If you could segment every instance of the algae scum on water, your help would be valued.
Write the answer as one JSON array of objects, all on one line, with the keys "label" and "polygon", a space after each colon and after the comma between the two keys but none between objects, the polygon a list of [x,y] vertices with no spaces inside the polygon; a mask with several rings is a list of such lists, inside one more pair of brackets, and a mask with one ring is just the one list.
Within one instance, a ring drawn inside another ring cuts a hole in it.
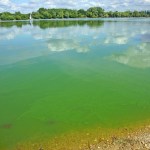
[{"label": "algae scum on water", "polygon": [[0,149],[12,147],[18,143],[28,140],[35,140],[43,138],[52,138],[61,134],[69,132],[77,131],[94,127],[103,127],[111,129],[127,126],[131,124],[141,123],[150,119],[150,28],[150,19],[141,19],[113,19],[75,20],[53,21],[14,22],[1,22],[0,25]]}]

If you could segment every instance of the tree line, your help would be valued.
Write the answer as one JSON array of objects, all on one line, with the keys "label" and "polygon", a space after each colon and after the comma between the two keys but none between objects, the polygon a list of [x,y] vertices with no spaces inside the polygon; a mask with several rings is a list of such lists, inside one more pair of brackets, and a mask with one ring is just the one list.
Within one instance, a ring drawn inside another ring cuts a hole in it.
[{"label": "tree line", "polygon": [[[86,10],[82,9],[77,10],[71,9],[60,9],[52,8],[54,9],[39,8],[36,12],[32,12],[31,14],[33,19],[52,19],[73,18],[107,18],[112,17],[110,18],[125,17],[150,17],[150,12],[149,10],[145,11],[124,11],[126,12],[113,11],[115,12],[111,11],[105,12],[103,8],[99,7],[92,7]],[[22,14],[21,12],[9,13],[11,12],[3,12],[1,13],[0,14],[0,20],[28,20],[30,15],[30,13],[26,14]]]}]

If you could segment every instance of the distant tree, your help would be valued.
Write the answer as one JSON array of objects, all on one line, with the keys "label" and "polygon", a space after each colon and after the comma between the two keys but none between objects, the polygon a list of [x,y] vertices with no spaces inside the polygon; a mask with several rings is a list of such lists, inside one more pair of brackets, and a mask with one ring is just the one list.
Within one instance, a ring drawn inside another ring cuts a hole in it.
[{"label": "distant tree", "polygon": [[108,18],[109,16],[108,12],[105,12],[103,15],[104,18]]},{"label": "distant tree", "polygon": [[64,18],[69,18],[69,12],[68,11],[64,11]]},{"label": "distant tree", "polygon": [[40,15],[42,15],[42,19],[51,19],[52,17],[53,16],[49,13],[47,12],[49,11],[45,11]]},{"label": "distant tree", "polygon": [[78,13],[77,10],[70,10],[72,11],[68,11],[70,12],[69,15],[70,18],[77,18],[78,17]]},{"label": "distant tree", "polygon": [[36,19],[40,19],[40,13],[38,12],[33,12],[32,14],[32,18]]},{"label": "distant tree", "polygon": [[134,11],[133,13],[133,17],[140,17],[140,13],[138,11]]},{"label": "distant tree", "polygon": [[110,11],[107,13],[109,17],[114,17],[113,14],[113,13],[114,12]]},{"label": "distant tree", "polygon": [[8,12],[5,12],[1,14],[0,19],[3,20],[14,20],[15,19],[13,14],[12,14]]},{"label": "distant tree", "polygon": [[21,20],[22,19],[20,15],[15,15],[15,20]]},{"label": "distant tree", "polygon": [[18,15],[21,16],[21,12],[19,11],[14,13],[16,14],[14,15]]},{"label": "distant tree", "polygon": [[88,9],[87,12],[87,17],[95,18],[98,17],[103,17],[104,13],[104,10],[100,7],[92,7]]},{"label": "distant tree", "polygon": [[80,18],[86,17],[86,11],[83,9],[81,9],[77,11],[79,19]]},{"label": "distant tree", "polygon": [[56,17],[59,18],[64,18],[64,14],[62,10],[58,10],[56,14]]},{"label": "distant tree", "polygon": [[45,11],[47,10],[44,8],[39,8],[38,12],[41,14]]},{"label": "distant tree", "polygon": [[56,18],[56,13],[53,9],[52,14],[52,18]]}]

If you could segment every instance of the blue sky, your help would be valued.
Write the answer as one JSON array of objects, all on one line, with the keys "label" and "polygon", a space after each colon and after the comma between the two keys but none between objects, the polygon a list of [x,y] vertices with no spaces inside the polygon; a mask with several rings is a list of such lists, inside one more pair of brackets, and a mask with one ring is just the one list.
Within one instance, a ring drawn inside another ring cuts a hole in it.
[{"label": "blue sky", "polygon": [[150,10],[150,0],[0,0],[0,12],[7,11],[13,12],[18,11],[22,11],[20,12],[26,13],[34,11],[42,7],[47,8],[65,8],[78,9],[82,8],[86,9],[90,7],[97,6],[99,6],[105,9],[106,10],[110,10],[115,11],[115,10],[119,11],[132,10]]}]

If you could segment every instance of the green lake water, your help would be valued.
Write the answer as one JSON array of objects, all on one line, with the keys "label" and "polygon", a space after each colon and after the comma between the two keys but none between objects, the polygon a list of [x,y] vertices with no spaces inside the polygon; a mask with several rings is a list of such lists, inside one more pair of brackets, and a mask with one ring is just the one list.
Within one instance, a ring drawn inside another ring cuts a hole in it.
[{"label": "green lake water", "polygon": [[0,22],[0,149],[6,148],[10,150],[16,143],[36,138],[37,139],[45,136],[50,137],[71,131],[76,131],[91,128],[96,126],[108,128],[116,128],[138,123],[143,122],[150,119],[150,27],[150,19],[142,18],[132,19],[122,19],[66,20],[36,21],[30,22],[26,21],[22,22]]}]

